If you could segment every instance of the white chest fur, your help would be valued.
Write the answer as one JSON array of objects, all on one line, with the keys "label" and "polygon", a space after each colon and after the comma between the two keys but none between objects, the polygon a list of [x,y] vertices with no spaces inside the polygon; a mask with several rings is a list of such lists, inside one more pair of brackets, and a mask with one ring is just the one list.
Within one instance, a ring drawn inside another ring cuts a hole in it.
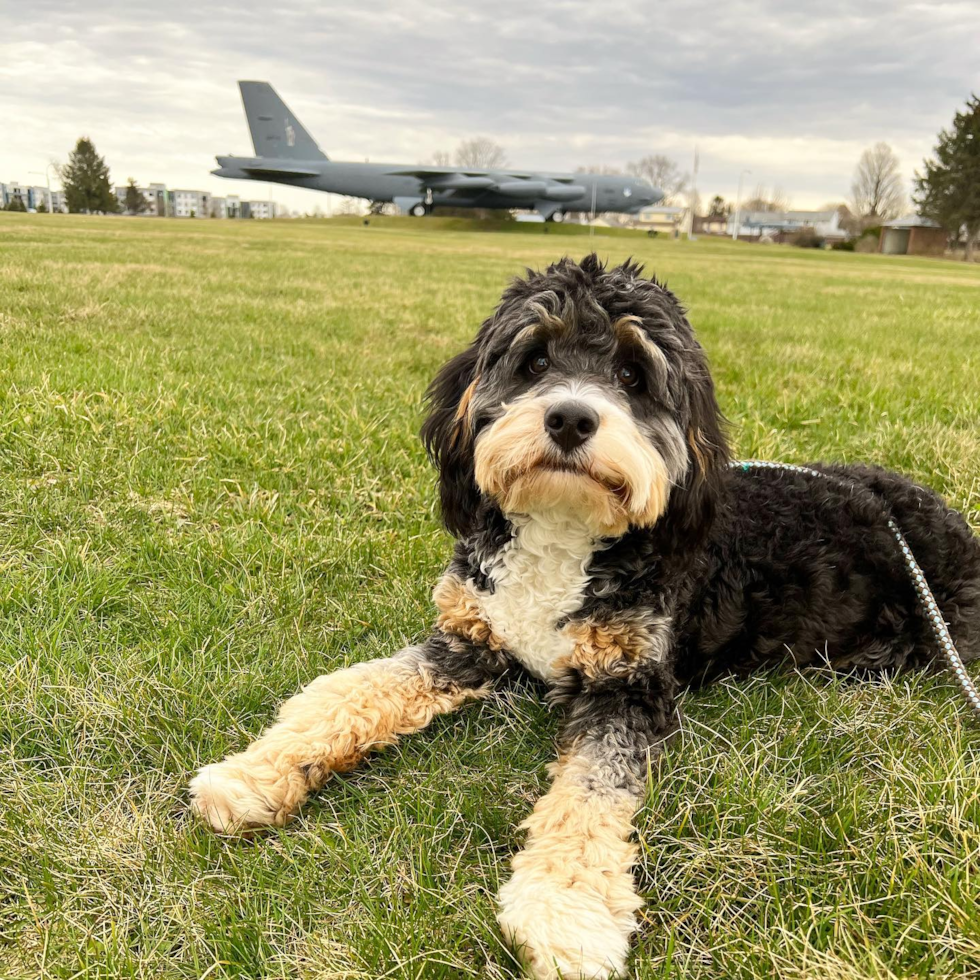
[{"label": "white chest fur", "polygon": [[580,524],[537,517],[514,519],[514,536],[496,557],[489,576],[494,584],[494,592],[480,595],[481,613],[509,651],[532,673],[542,679],[549,680],[555,676],[554,661],[572,652],[572,641],[556,627],[557,622],[581,608],[588,579],[586,571],[595,548],[595,540]]}]

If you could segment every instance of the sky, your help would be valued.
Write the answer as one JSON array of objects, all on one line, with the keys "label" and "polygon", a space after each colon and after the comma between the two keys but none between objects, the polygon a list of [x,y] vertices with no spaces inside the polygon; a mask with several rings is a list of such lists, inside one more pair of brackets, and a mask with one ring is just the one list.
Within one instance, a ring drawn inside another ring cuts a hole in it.
[{"label": "sky", "polygon": [[587,165],[618,166],[652,153],[665,153],[689,172],[696,145],[700,155],[699,192],[734,199],[742,170],[747,191],[759,184],[780,188],[796,208],[847,199],[853,171],[863,149],[882,139],[894,147],[908,181],[954,113],[980,85],[980,2],[717,0],[650,2],[610,0],[496,0],[492,3],[408,0],[239,2],[107,0],[0,0],[0,180],[36,184],[49,161],[63,162],[79,136],[88,135],[109,164],[113,183],[161,181],[169,186],[274,200],[304,212],[331,202],[317,192],[212,177],[215,153],[253,153],[235,80],[269,80],[331,159],[418,164],[472,136],[488,136],[501,143],[513,167],[570,170]]}]

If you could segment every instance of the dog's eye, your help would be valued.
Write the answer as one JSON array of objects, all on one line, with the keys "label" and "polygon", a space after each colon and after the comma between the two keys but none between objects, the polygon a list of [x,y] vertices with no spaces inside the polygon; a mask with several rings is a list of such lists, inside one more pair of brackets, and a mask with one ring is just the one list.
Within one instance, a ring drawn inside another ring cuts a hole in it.
[{"label": "dog's eye", "polygon": [[540,375],[546,372],[550,366],[550,360],[545,352],[538,351],[531,355],[526,362],[526,370],[532,375]]},{"label": "dog's eye", "polygon": [[634,388],[639,384],[640,378],[640,371],[636,364],[623,364],[617,371],[617,380],[626,387]]}]

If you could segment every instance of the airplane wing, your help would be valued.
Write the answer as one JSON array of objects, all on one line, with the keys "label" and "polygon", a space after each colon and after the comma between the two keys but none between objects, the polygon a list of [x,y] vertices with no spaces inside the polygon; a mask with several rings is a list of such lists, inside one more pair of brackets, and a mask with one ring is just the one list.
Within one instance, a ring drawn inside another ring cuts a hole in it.
[{"label": "airplane wing", "polygon": [[506,171],[493,171],[477,169],[469,170],[456,167],[448,167],[444,168],[435,167],[431,168],[396,169],[386,172],[394,176],[414,176],[424,180],[436,180],[458,176],[477,178],[489,178],[505,176],[508,178],[527,178],[533,175],[526,173],[514,173]]},{"label": "airplane wing", "polygon": [[242,170],[256,177],[269,176],[297,176],[310,177],[317,176],[320,171],[298,166],[292,166],[274,165],[266,163],[261,165],[241,166]]},{"label": "airplane wing", "polygon": [[558,201],[574,200],[585,193],[585,188],[575,183],[575,176],[549,177],[528,172],[473,170],[438,168],[400,169],[389,171],[391,175],[416,177],[427,187],[437,191],[451,191],[454,195],[463,197],[486,192],[497,194],[519,201],[547,200]]}]

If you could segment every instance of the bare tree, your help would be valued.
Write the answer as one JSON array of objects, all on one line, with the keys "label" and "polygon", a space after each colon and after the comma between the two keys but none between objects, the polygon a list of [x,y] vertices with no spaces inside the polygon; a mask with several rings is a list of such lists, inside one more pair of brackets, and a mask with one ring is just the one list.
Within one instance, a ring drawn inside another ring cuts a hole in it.
[{"label": "bare tree", "polygon": [[852,186],[853,212],[862,218],[876,224],[875,219],[889,219],[898,216],[904,208],[906,200],[903,188],[898,157],[887,143],[879,142],[864,151],[855,170]]},{"label": "bare tree", "polygon": [[357,197],[343,196],[340,199],[333,213],[340,215],[354,215],[363,214],[365,210],[363,200]]},{"label": "bare tree", "polygon": [[627,164],[626,171],[631,175],[645,180],[663,192],[662,204],[672,204],[683,194],[687,186],[689,178],[673,160],[661,154],[655,154]]},{"label": "bare tree", "polygon": [[452,166],[452,154],[447,150],[438,150],[433,153],[428,161],[424,162],[428,164],[437,167],[448,167]]},{"label": "bare tree", "polygon": [[591,165],[577,166],[574,173],[604,175],[617,175],[622,173],[621,169],[613,165],[599,164],[589,164]]},{"label": "bare tree", "polygon": [[455,152],[456,166],[490,169],[503,168],[506,164],[506,156],[502,147],[490,138],[484,137],[477,137],[461,142]]},{"label": "bare tree", "polygon": [[741,211],[779,212],[788,210],[790,206],[789,200],[780,187],[773,187],[771,191],[765,184],[758,184],[755,189],[753,195],[741,203]]}]

